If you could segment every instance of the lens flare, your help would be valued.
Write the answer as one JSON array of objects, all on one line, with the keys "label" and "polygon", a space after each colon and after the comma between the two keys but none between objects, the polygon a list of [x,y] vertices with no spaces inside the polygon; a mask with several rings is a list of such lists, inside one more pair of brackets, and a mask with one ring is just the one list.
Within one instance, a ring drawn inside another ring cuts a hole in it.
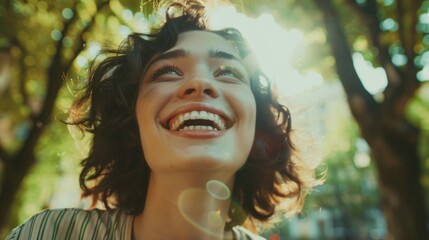
[{"label": "lens flare", "polygon": [[220,211],[210,211],[208,215],[208,221],[209,225],[215,228],[221,228],[223,223],[222,218],[220,214]]},{"label": "lens flare", "polygon": [[[219,237],[219,231],[223,233],[223,229],[228,210],[227,208],[222,212],[218,207],[226,202],[231,196],[229,188],[223,183],[217,180],[209,180],[206,184],[205,188],[190,188],[185,190],[179,195],[178,202],[178,207],[181,214],[191,225],[209,235]],[[207,214],[200,214],[205,213]]]},{"label": "lens flare", "polygon": [[207,182],[206,187],[207,192],[214,198],[220,200],[227,200],[230,196],[230,191],[228,187],[223,183],[217,180],[211,180]]}]

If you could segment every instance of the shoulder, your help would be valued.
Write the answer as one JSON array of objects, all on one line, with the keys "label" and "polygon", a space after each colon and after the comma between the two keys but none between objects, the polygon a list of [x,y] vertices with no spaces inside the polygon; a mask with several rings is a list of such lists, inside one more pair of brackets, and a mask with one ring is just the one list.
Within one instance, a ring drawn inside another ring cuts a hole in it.
[{"label": "shoulder", "polygon": [[245,228],[241,226],[236,226],[232,228],[233,236],[234,240],[266,240],[266,239],[260,236],[253,233]]},{"label": "shoulder", "polygon": [[105,211],[96,209],[92,210],[87,210],[72,208],[68,209],[51,209],[45,210],[33,216],[14,229],[12,231],[7,238],[7,240],[29,239],[92,239],[104,236],[117,239],[123,239],[122,235],[126,235],[128,229],[131,225],[130,217],[119,210]]}]

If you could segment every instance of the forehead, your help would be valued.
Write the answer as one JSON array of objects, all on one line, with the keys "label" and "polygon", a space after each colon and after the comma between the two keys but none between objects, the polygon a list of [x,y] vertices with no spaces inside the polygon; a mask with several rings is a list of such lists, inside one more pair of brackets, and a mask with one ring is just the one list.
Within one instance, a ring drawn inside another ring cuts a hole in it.
[{"label": "forehead", "polygon": [[178,49],[184,49],[192,53],[207,53],[207,51],[211,49],[220,50],[231,54],[238,57],[238,54],[233,45],[226,40],[221,36],[217,34],[211,32],[203,31],[190,31],[179,34],[177,42],[174,47],[166,52]]}]

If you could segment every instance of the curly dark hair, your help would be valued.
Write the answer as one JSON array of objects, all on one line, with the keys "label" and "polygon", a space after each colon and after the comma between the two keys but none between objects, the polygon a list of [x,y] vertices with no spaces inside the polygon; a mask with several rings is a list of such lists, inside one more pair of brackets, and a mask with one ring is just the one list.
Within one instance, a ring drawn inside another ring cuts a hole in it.
[{"label": "curly dark hair", "polygon": [[[161,28],[152,30],[150,34],[135,33],[130,35],[117,50],[103,50],[104,59],[91,67],[89,80],[84,92],[74,103],[70,111],[71,123],[78,126],[83,130],[93,134],[92,143],[88,157],[82,161],[83,168],[80,174],[80,185],[85,197],[91,196],[94,201],[102,201],[106,208],[118,208],[126,210],[130,214],[136,215],[144,211],[150,173],[150,169],[145,159],[141,145],[135,110],[139,81],[148,62],[155,54],[164,52],[174,46],[180,33],[193,30],[210,31],[206,25],[203,5],[195,1],[187,1],[183,3],[172,3],[167,10],[165,23]],[[260,220],[266,220],[274,214],[277,205],[287,198],[292,208],[300,209],[309,182],[301,176],[301,168],[293,158],[295,150],[291,141],[291,118],[288,109],[279,103],[272,94],[271,86],[259,69],[255,69],[251,76],[251,89],[255,97],[257,112],[255,138],[250,154],[245,164],[236,174],[228,222],[226,228],[242,224],[249,217]],[[244,40],[236,29],[225,29],[220,31],[212,31],[234,44],[243,60],[250,52]]]}]

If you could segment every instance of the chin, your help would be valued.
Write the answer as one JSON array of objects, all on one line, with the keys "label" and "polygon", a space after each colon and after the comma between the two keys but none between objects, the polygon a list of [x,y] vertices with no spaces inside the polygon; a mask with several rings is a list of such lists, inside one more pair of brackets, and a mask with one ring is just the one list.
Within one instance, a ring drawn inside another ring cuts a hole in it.
[{"label": "chin", "polygon": [[213,171],[218,170],[236,172],[245,162],[245,160],[241,161],[237,161],[238,158],[227,158],[221,157],[219,153],[209,154],[206,153],[202,154],[186,154],[181,157],[177,156],[171,166],[172,166],[176,169],[189,170]]}]

